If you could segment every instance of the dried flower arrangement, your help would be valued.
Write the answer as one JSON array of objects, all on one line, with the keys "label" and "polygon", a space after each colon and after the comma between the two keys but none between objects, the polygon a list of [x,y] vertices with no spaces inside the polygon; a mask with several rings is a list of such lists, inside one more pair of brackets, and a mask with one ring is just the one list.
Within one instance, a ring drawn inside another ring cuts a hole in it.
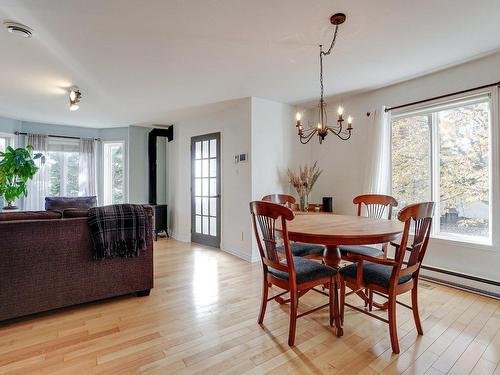
[{"label": "dried flower arrangement", "polygon": [[290,184],[293,186],[299,196],[300,202],[300,207],[301,211],[307,211],[308,207],[308,197],[317,180],[322,172],[317,166],[317,160],[311,167],[306,164],[302,169],[302,166],[299,167],[299,173],[295,174],[292,170],[288,169],[287,172],[289,179]]}]

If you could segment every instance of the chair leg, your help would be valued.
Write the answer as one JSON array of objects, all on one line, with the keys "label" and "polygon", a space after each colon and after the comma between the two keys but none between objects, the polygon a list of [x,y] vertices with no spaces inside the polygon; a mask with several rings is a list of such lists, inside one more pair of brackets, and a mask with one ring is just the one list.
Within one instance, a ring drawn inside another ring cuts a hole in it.
[{"label": "chair leg", "polygon": [[288,345],[290,346],[294,346],[295,337],[296,329],[297,314],[298,300],[298,296],[296,291],[294,291],[290,290],[290,321],[289,332]]},{"label": "chair leg", "polygon": [[423,335],[423,331],[419,315],[418,304],[417,283],[415,283],[415,285],[412,290],[412,310],[415,323],[417,331],[419,335]]},{"label": "chair leg", "polygon": [[370,288],[369,290],[369,302],[368,307],[370,312],[372,311],[373,307],[373,294],[374,294],[372,290]]},{"label": "chair leg", "polygon": [[[366,297],[369,297],[369,289],[367,288],[364,289],[364,295],[365,293]],[[370,300],[366,299],[364,301],[364,305],[366,308],[369,304],[369,301]]]},{"label": "chair leg", "polygon": [[340,288],[339,286],[340,292],[340,298],[339,305],[340,303],[339,309],[340,319],[340,323],[343,324],[344,322],[345,299],[346,289],[346,284],[344,279],[341,275],[340,278]]},{"label": "chair leg", "polygon": [[[330,326],[333,326],[335,314],[336,314],[335,307],[334,297],[334,293],[337,294],[336,293],[336,283],[333,282],[333,277],[330,277],[329,290],[329,308]],[[335,293],[334,291],[334,287],[335,289]]]},{"label": "chair leg", "polygon": [[392,349],[395,354],[399,354],[400,348],[399,350],[399,345],[397,333],[396,310],[396,295],[392,296],[389,296],[388,311],[390,336]]},{"label": "chair leg", "polygon": [[266,311],[268,295],[269,288],[269,284],[266,279],[267,279],[266,275],[264,275],[263,285],[262,296],[261,307],[259,316],[258,321],[259,325],[263,323],[264,317]]}]

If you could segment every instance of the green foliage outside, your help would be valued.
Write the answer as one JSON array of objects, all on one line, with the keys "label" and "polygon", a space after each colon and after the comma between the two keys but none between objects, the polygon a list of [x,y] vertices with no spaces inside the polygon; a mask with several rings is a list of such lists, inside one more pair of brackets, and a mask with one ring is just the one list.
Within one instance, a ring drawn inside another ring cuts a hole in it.
[{"label": "green foliage outside", "polygon": [[[483,236],[489,233],[489,218],[487,214],[489,202],[489,114],[488,103],[483,102],[440,111],[433,114],[408,117],[392,120],[392,177],[393,193],[400,203],[400,208],[415,202],[431,200],[432,196],[431,137],[432,124],[437,127],[439,142],[436,148],[439,152],[439,186],[441,210],[440,215],[440,231]],[[473,215],[473,207],[477,208]]]}]

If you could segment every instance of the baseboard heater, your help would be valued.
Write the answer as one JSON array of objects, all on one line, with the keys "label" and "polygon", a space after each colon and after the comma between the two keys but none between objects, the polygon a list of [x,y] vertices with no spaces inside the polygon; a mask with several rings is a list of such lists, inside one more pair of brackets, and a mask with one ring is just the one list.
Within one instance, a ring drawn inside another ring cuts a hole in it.
[{"label": "baseboard heater", "polygon": [[[430,266],[423,265],[420,267],[424,270],[469,281],[473,283],[479,283],[479,286],[466,285],[466,283],[457,282],[445,279],[445,278],[426,275],[421,273],[420,278],[441,284],[468,291],[490,297],[500,300],[500,293],[491,290],[485,289],[485,285],[492,286],[500,289],[500,282],[479,277],[448,270]],[[484,286],[480,287],[482,283]]]}]

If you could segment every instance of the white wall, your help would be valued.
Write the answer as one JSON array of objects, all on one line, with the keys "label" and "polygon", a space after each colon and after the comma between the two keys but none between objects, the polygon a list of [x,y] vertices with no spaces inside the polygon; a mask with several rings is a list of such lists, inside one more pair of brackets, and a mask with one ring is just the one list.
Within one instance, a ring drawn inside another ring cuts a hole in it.
[{"label": "white wall", "polygon": [[[231,105],[222,111],[208,112],[204,115],[175,124],[174,129],[174,140],[168,144],[167,150],[168,156],[168,202],[170,209],[170,227],[174,237],[182,241],[190,241],[191,233],[191,137],[216,132],[221,132],[221,248],[246,260],[251,260],[251,230],[248,204],[251,199],[251,162],[252,158],[251,147],[251,98],[234,101]],[[249,153],[250,162],[234,164],[234,154]]]},{"label": "white wall", "polygon": [[[311,141],[311,160],[319,160],[320,165],[324,170],[313,193],[313,199],[318,199],[325,195],[333,195],[335,199],[335,212],[355,215],[355,208],[352,204],[352,197],[365,192],[367,169],[370,165],[371,154],[365,151],[369,148],[372,136],[373,112],[384,105],[393,106],[495,82],[500,79],[500,53],[485,58],[426,76],[381,89],[343,99],[342,103],[346,111],[354,116],[354,127],[352,139],[344,143],[330,135],[323,145]],[[489,279],[499,280],[500,254],[500,239],[497,234],[493,239],[493,246],[480,246],[433,239],[431,243],[424,263],[433,266]],[[329,118],[336,118],[335,110],[339,103],[338,99],[329,101]],[[369,119],[365,113],[371,111],[372,115]],[[498,119],[492,126],[499,127]],[[493,172],[499,174],[498,167]],[[496,221],[492,226],[499,226]]]},{"label": "white wall", "polygon": [[[290,186],[287,175],[287,168],[295,169],[309,160],[311,150],[298,142],[295,125],[295,107],[281,103],[253,97],[251,112],[251,135],[252,157],[251,161],[252,179],[252,200],[259,200],[264,196],[269,194],[282,193],[296,195],[295,191]],[[252,236],[253,261],[259,259],[258,250],[254,236]]]}]

